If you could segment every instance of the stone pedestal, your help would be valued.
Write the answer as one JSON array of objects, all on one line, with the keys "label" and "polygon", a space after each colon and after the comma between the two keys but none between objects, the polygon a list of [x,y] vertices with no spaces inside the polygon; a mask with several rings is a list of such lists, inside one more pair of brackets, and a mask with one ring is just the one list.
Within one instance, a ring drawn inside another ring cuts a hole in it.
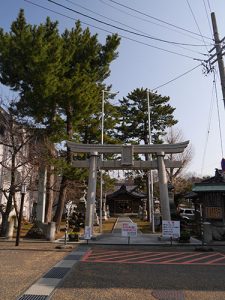
[{"label": "stone pedestal", "polygon": [[13,238],[14,226],[14,222],[15,224],[14,218],[10,218],[10,222],[9,220],[8,225],[6,236],[7,239],[11,239]]},{"label": "stone pedestal", "polygon": [[49,222],[47,226],[46,238],[48,241],[52,241],[55,240],[55,235],[56,227],[55,222]]}]

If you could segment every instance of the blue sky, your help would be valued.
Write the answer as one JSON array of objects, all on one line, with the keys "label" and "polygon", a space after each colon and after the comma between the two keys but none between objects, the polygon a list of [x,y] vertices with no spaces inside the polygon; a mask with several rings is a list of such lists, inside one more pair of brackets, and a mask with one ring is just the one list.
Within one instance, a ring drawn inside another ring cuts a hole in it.
[{"label": "blue sky", "polygon": [[[221,39],[225,36],[225,1],[219,0],[123,0],[114,0],[118,3],[128,7],[123,7],[110,0],[55,0],[59,3],[97,19],[131,31],[169,41],[185,44],[192,44],[201,46],[177,45],[156,41],[148,38],[139,36],[113,28],[57,6],[45,0],[30,0],[34,3],[89,24],[91,29],[92,33],[98,33],[100,41],[104,42],[107,32],[103,31],[117,32],[123,36],[119,49],[119,57],[111,64],[111,76],[107,79],[107,83],[112,85],[112,90],[120,92],[118,98],[125,96],[134,89],[142,87],[152,90],[202,63],[194,59],[206,60],[208,50],[212,48],[212,40],[210,12],[215,11]],[[204,76],[203,67],[199,67],[186,75],[156,90],[162,95],[171,97],[170,104],[176,108],[175,116],[179,122],[177,126],[183,133],[184,140],[190,140],[194,151],[193,159],[188,171],[200,175],[214,175],[214,168],[220,168],[220,162],[223,155],[223,150],[225,143],[220,137],[219,124],[223,140],[225,129],[225,116],[219,77],[216,75],[217,81],[218,111],[217,108],[216,94],[213,88],[213,75]],[[47,16],[59,21],[59,27],[62,31],[73,26],[74,20],[61,16],[22,0],[2,0],[0,12],[0,26],[9,31],[11,22],[17,17],[19,9],[23,7],[28,22],[34,24],[44,22]],[[0,93],[5,97],[10,96],[10,92],[1,86]],[[174,25],[174,27],[149,17],[149,15]],[[151,46],[162,48],[166,51],[153,48]],[[167,51],[172,51],[178,54],[167,53]],[[176,28],[181,27],[187,31]],[[220,118],[220,124],[218,116],[219,110]],[[83,27],[88,26],[83,23]]]}]

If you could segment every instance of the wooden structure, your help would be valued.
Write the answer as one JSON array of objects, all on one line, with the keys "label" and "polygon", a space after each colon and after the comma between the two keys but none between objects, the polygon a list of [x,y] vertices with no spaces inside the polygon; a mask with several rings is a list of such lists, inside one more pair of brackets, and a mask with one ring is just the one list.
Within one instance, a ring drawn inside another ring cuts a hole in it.
[{"label": "wooden structure", "polygon": [[203,222],[210,222],[212,226],[212,230],[213,238],[221,240],[221,239],[225,239],[225,172],[221,170],[216,169],[215,176],[214,176],[199,183],[195,184],[192,190],[194,193],[192,198],[193,204],[194,202],[196,208],[202,212]]},{"label": "wooden structure", "polygon": [[125,185],[122,185],[119,190],[118,190],[113,193],[106,196],[106,203],[109,207],[109,209],[110,215],[114,216],[118,214],[138,214],[139,211],[139,207],[142,206],[143,199],[147,199],[147,195],[143,193],[135,191],[135,189],[128,191]]},{"label": "wooden structure", "polygon": [[199,183],[196,183],[192,190],[194,192],[197,194],[197,199],[195,195],[195,200],[192,201],[196,204],[202,204],[202,213],[204,220],[211,221],[217,221],[221,222],[225,225],[225,173],[222,171],[216,169],[215,176],[205,180]]}]

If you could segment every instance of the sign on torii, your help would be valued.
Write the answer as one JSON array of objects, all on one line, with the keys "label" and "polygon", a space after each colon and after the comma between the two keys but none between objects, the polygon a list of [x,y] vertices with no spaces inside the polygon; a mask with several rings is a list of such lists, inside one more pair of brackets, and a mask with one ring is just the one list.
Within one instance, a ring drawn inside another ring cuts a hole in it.
[{"label": "sign on torii", "polygon": [[[81,168],[89,168],[89,174],[86,212],[85,225],[92,228],[93,224],[93,216],[96,194],[97,170],[102,169],[108,170],[113,169],[127,169],[131,170],[138,169],[158,169],[159,182],[160,196],[162,219],[168,221],[171,219],[170,212],[168,190],[167,181],[166,168],[178,168],[182,167],[182,163],[179,161],[164,160],[165,154],[169,154],[182,153],[189,143],[189,141],[175,144],[162,144],[140,145],[107,144],[79,144],[67,141],[67,144],[72,153],[89,153],[90,159],[81,161],[79,160],[73,162],[73,166]],[[156,154],[157,159],[150,161],[135,161],[133,156],[135,153],[140,154]],[[102,161],[100,154],[104,154],[106,153],[121,154],[121,161],[114,160]]]}]

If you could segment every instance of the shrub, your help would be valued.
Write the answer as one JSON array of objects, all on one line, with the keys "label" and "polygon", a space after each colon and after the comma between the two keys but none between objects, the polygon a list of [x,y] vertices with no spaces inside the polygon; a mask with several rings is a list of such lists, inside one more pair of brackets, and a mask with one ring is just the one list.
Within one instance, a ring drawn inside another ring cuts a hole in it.
[{"label": "shrub", "polygon": [[190,232],[186,230],[185,231],[181,231],[181,232],[179,240],[183,242],[189,242],[190,240]]}]

